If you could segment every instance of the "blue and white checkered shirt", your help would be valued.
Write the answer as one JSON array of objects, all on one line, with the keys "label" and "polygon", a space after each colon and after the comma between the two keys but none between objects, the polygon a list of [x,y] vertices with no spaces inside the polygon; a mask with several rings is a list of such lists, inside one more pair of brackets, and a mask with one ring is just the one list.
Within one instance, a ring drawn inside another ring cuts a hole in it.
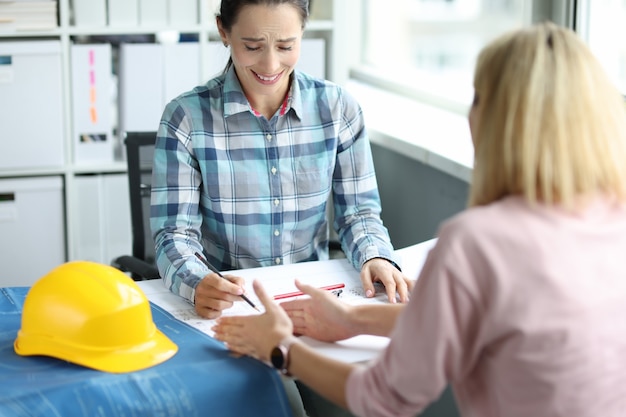
[{"label": "blue and white checkered shirt", "polygon": [[284,104],[269,121],[252,109],[242,90],[233,68],[228,72],[172,100],[166,107],[158,129],[154,159],[151,211],[151,226],[156,246],[157,265],[167,287],[173,292],[193,302],[197,283],[210,271],[193,255],[196,250],[218,269],[227,270],[327,259],[329,234],[327,219],[327,203],[332,192],[335,216],[334,225],[348,258],[358,271],[366,260],[379,257],[394,261],[392,244],[380,218],[381,207],[371,153],[361,109],[355,99],[337,85],[294,71],[290,91]]}]

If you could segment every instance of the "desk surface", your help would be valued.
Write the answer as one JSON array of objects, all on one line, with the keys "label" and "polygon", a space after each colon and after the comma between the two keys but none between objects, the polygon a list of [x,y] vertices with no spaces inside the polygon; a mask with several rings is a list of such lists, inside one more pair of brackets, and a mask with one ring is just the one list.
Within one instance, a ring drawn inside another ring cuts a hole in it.
[{"label": "desk surface", "polygon": [[[293,282],[295,278],[318,287],[340,283],[345,284],[340,300],[352,304],[387,303],[387,297],[382,286],[377,289],[377,295],[370,299],[364,297],[360,275],[346,259],[332,259],[334,260],[311,262],[229,271],[229,273],[246,279],[246,295],[261,309],[262,305],[254,293],[252,287],[253,280],[258,279],[264,286],[268,294],[273,295],[289,293],[297,290]],[[385,337],[365,335],[361,335],[336,343],[324,343],[303,336],[302,340],[320,353],[344,362],[363,362],[373,359],[387,346],[389,339]],[[213,335],[211,328],[215,321],[201,318],[196,314],[193,306],[164,287],[162,280],[138,281],[139,285],[150,300],[169,312],[175,317],[209,336]],[[407,277],[416,279],[430,249],[434,246],[436,238],[395,251],[404,272]],[[224,311],[224,315],[235,315],[258,314],[244,302],[238,302],[230,309]]]},{"label": "desk surface", "polygon": [[152,305],[153,318],[157,327],[179,346],[179,352],[166,362],[145,370],[124,374],[112,374],[93,370],[52,358],[40,356],[22,357],[14,353],[13,343],[20,326],[23,301],[28,291],[27,287],[0,288],[0,416],[36,416],[141,417],[145,416],[188,417],[213,415],[226,416],[290,416],[291,414],[282,383],[277,373],[264,365],[249,358],[234,359],[219,342],[177,320],[158,306]]}]

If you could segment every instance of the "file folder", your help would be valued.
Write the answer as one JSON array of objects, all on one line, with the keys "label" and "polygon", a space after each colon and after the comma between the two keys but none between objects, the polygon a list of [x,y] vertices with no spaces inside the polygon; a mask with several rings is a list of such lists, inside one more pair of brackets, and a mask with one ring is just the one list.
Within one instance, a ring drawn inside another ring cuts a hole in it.
[{"label": "file folder", "polygon": [[8,238],[0,240],[0,257],[2,261],[2,274],[0,278],[0,287],[9,286],[29,286],[52,269],[65,261],[65,236],[63,222],[64,215],[63,204],[63,181],[61,176],[48,176],[44,177],[0,179],[0,234]]},{"label": "file folder", "polygon": [[198,24],[198,17],[197,0],[168,0],[168,10],[169,22],[171,26],[178,27],[193,26]]},{"label": "file folder", "polygon": [[73,0],[73,5],[74,25],[78,27],[102,27],[106,26],[107,20],[107,11],[106,0]]},{"label": "file folder", "polygon": [[157,131],[164,105],[164,61],[162,45],[158,44],[140,43],[142,44],[121,44],[119,54],[119,90],[118,94],[119,106],[119,129],[121,137],[128,131]]},{"label": "file folder", "polygon": [[107,0],[108,18],[108,25],[114,27],[136,27],[139,22],[139,5],[138,0]]},{"label": "file folder", "polygon": [[139,26],[150,26],[163,27],[168,24],[168,0],[139,0]]},{"label": "file folder", "polygon": [[75,178],[77,193],[80,197],[76,202],[77,209],[74,236],[76,251],[74,255],[76,259],[80,259],[107,264],[115,257],[132,252],[132,241],[128,178],[126,174],[103,174],[101,175],[80,175]]},{"label": "file folder", "polygon": [[113,86],[111,70],[111,44],[76,44],[71,46],[73,131],[74,161],[78,164],[97,162],[113,162],[112,111],[112,90]]},{"label": "file folder", "polygon": [[62,95],[61,56],[61,43],[55,39],[44,41],[28,41],[0,42],[0,110],[0,120],[2,143],[0,154],[0,170],[20,168],[58,167],[64,166],[64,115]]},{"label": "file folder", "polygon": [[164,100],[163,105],[182,93],[190,90],[200,84],[200,48],[198,42],[183,42],[185,43],[167,44],[162,45],[164,54]]}]

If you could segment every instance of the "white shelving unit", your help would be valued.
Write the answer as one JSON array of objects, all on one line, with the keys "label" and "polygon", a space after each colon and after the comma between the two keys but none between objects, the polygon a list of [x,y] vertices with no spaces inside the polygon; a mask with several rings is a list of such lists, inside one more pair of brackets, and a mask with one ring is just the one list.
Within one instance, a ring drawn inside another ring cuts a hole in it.
[{"label": "white shelving unit", "polygon": [[[87,176],[116,175],[126,175],[126,163],[122,160],[115,160],[110,163],[77,164],[74,160],[75,135],[73,131],[71,51],[72,45],[85,38],[96,36],[100,39],[133,35],[149,35],[154,36],[165,31],[173,31],[198,38],[200,56],[198,69],[202,82],[207,81],[207,70],[206,66],[209,42],[219,39],[214,19],[214,6],[219,5],[219,0],[197,0],[198,24],[181,27],[167,25],[116,27],[103,26],[91,27],[78,27],[73,24],[72,0],[58,0],[59,27],[53,30],[26,32],[0,32],[0,47],[2,42],[55,40],[61,43],[61,73],[63,144],[64,163],[60,166],[48,167],[10,168],[0,166],[0,181],[25,178],[61,177],[63,186],[63,199],[64,211],[58,221],[63,225],[66,261],[76,260],[81,252],[81,237],[89,232],[77,219],[87,197],[80,179]],[[347,19],[351,16],[347,7],[350,2],[346,0],[313,0],[311,17],[305,33],[307,38],[323,38],[326,42],[326,77],[341,84],[347,80],[348,75],[339,43],[341,39],[337,32],[341,30],[335,23],[338,19]],[[45,230],[31,232],[33,247],[24,250],[45,252],[46,248],[38,247],[37,233],[47,233]],[[19,141],[20,137],[4,138],[0,132],[0,144],[4,145],[5,141]],[[125,204],[126,194],[121,189],[119,195],[112,197]],[[102,231],[102,225],[92,225],[95,234]],[[111,204],[99,204],[99,209],[106,210]],[[42,211],[46,209],[46,201],[40,201]],[[12,260],[2,258],[0,253],[0,259],[4,264]],[[18,111],[29,112],[28,107]],[[128,233],[129,243],[131,232],[129,227]],[[0,231],[4,230],[0,220]],[[6,241],[12,241],[9,235]],[[111,196],[110,191],[104,195]],[[0,215],[2,210],[0,198]],[[39,82],[34,78],[33,83]],[[129,244],[128,253],[131,249]]]}]

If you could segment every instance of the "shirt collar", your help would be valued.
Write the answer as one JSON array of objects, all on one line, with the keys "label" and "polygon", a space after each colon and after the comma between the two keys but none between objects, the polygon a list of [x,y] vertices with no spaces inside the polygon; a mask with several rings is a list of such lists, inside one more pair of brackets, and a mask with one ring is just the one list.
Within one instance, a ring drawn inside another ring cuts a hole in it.
[{"label": "shirt collar", "polygon": [[[258,113],[253,110],[244,94],[239,81],[237,77],[233,66],[231,66],[225,75],[224,80],[224,117],[228,117],[232,115],[244,112],[253,112],[258,118]],[[299,74],[295,70],[292,74],[292,80],[288,94],[280,109],[280,115],[282,116],[288,113],[292,109],[299,119],[302,112],[302,102],[300,89]]]}]

